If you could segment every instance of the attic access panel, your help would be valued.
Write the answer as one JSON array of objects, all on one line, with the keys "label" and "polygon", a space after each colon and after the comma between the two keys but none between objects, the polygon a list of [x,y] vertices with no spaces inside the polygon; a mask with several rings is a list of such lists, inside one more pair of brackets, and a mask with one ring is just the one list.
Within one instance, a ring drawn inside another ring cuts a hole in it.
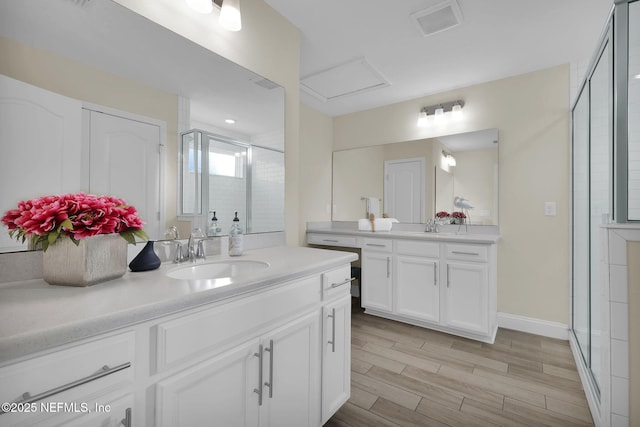
[{"label": "attic access panel", "polygon": [[363,57],[355,60],[336,66],[308,76],[301,79],[301,88],[306,92],[324,102],[350,95],[389,86],[389,82],[372,66]]}]

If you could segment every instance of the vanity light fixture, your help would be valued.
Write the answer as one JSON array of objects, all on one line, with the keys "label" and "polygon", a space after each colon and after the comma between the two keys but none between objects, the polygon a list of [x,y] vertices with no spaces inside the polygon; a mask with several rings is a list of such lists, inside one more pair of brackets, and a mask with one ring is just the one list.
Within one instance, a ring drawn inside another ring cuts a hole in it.
[{"label": "vanity light fixture", "polygon": [[218,22],[221,27],[229,31],[240,31],[242,27],[241,21],[240,4],[240,0],[185,0],[186,4],[194,11],[201,14],[208,14],[212,13],[214,4],[220,8],[220,12]]},{"label": "vanity light fixture", "polygon": [[240,4],[240,0],[223,0],[220,13],[219,20],[219,24],[225,29],[231,31],[240,31],[242,27],[241,21]]},{"label": "vanity light fixture", "polygon": [[442,150],[442,154],[446,162],[449,166],[456,166],[456,160],[452,153]]},{"label": "vanity light fixture", "polygon": [[441,123],[445,117],[447,112],[451,112],[451,118],[457,120],[462,117],[462,109],[464,105],[464,102],[460,100],[454,100],[456,101],[447,102],[427,107],[423,107],[420,111],[417,123],[418,127],[427,127],[429,122],[428,117],[433,115],[436,122]]},{"label": "vanity light fixture", "polygon": [[231,124],[235,124],[237,120],[229,118],[224,120],[226,122],[224,123]]}]

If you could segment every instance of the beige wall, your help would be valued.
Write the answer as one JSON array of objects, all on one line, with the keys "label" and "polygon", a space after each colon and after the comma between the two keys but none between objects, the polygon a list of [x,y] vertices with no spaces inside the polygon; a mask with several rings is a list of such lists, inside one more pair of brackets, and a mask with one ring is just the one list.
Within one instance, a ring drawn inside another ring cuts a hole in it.
[{"label": "beige wall", "polygon": [[[300,208],[299,235],[298,244],[305,245],[305,235],[306,223],[310,221],[331,221],[332,155],[332,149],[333,127],[331,118],[300,103],[300,155],[299,159],[300,181],[300,191],[299,204]],[[287,168],[286,173],[290,173]]]},{"label": "beige wall", "polygon": [[[356,113],[335,117],[333,149],[337,150],[434,137],[449,134],[498,127],[500,134],[499,156],[500,176],[499,201],[499,220],[502,239],[499,244],[498,287],[498,308],[500,312],[565,324],[569,323],[569,128],[569,65],[552,68]],[[417,128],[416,123],[418,113],[423,106],[455,100],[464,99],[464,119],[458,122],[442,125],[437,128]],[[557,217],[543,216],[544,201],[557,201]]]},{"label": "beige wall", "polygon": [[630,413],[629,426],[640,426],[640,406],[632,402],[640,402],[640,364],[637,362],[640,361],[640,261],[640,242],[628,242],[627,253],[628,276],[629,318],[629,359],[630,363],[629,370],[630,387],[629,391]]},{"label": "beige wall", "polygon": [[284,18],[273,10],[262,0],[245,0],[241,1],[242,30],[238,32],[231,32],[221,29],[217,23],[217,8],[212,15],[198,15],[187,10],[183,1],[169,0],[113,0],[118,3],[232,61],[285,87],[285,207],[286,211],[285,228],[288,243],[297,244],[299,240],[299,215],[300,169],[299,125],[300,119],[299,88],[299,52],[300,38],[299,31]]}]

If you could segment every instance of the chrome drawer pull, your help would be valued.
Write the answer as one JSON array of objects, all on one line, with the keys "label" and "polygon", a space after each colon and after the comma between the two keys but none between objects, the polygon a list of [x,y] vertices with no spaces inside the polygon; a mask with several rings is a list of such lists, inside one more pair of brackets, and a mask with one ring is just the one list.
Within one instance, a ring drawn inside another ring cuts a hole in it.
[{"label": "chrome drawer pull", "polygon": [[270,353],[269,366],[269,381],[264,383],[265,386],[269,387],[269,398],[273,398],[273,344],[273,340],[270,340],[270,347],[264,349],[264,351],[268,352]]},{"label": "chrome drawer pull", "polygon": [[[105,365],[96,373],[80,379],[71,382],[61,386],[56,387],[41,393],[32,396],[28,391],[22,394],[21,399],[12,403],[31,403],[39,401],[54,395],[82,385],[130,367],[131,363],[127,362],[111,368],[109,366]],[[0,414],[4,413],[6,412],[0,410]]]},{"label": "chrome drawer pull", "polygon": [[131,427],[132,417],[132,412],[131,408],[127,408],[125,411],[125,418],[122,419],[120,423],[121,424],[125,427]]},{"label": "chrome drawer pull", "polygon": [[452,251],[453,254],[468,255],[473,255],[478,256],[481,254],[477,253],[471,252],[455,251]]},{"label": "chrome drawer pull", "polygon": [[339,241],[340,240],[324,239],[321,241],[325,242],[338,243]]},{"label": "chrome drawer pull", "polygon": [[258,383],[259,387],[253,389],[254,393],[258,394],[258,402],[259,406],[262,406],[262,391],[263,369],[263,345],[260,343],[258,352],[253,354],[255,355],[253,356],[258,357],[259,361]]},{"label": "chrome drawer pull", "polygon": [[345,281],[338,283],[333,283],[331,284],[331,288],[336,288],[349,283],[356,279],[355,278],[355,277],[348,279],[345,279]]},{"label": "chrome drawer pull", "polygon": [[330,343],[332,347],[332,352],[335,353],[335,343],[336,329],[336,325],[335,308],[332,308],[332,313],[327,316],[332,319],[332,340],[328,341],[329,345]]},{"label": "chrome drawer pull", "polygon": [[386,247],[386,245],[384,244],[379,244],[367,243],[364,245],[368,246],[377,247]]}]

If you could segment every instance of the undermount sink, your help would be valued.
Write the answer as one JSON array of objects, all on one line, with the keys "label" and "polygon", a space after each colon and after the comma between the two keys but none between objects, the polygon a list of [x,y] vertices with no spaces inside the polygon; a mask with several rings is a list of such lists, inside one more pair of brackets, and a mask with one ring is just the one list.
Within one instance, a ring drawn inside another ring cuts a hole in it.
[{"label": "undermount sink", "polygon": [[264,261],[246,260],[225,260],[223,261],[216,261],[199,264],[193,264],[182,267],[178,267],[168,271],[166,275],[171,278],[189,280],[200,280],[226,278],[251,274],[267,269],[270,265]]}]

